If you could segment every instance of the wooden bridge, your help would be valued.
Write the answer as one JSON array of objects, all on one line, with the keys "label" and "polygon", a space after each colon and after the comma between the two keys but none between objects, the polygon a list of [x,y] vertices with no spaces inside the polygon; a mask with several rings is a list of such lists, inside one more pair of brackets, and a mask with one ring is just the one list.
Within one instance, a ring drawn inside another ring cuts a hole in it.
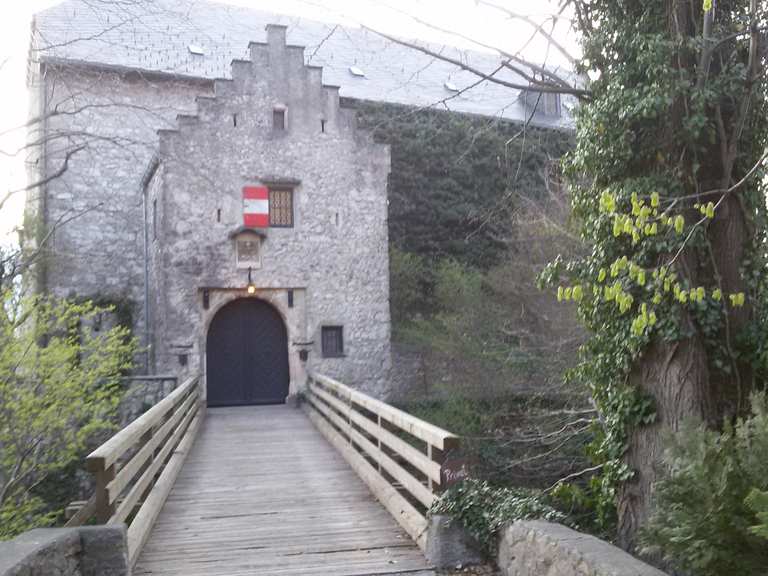
[{"label": "wooden bridge", "polygon": [[97,523],[127,523],[128,553],[136,575],[318,575],[337,576],[407,574],[424,576],[433,574],[422,552],[426,544],[426,512],[440,490],[443,455],[458,446],[458,439],[450,433],[322,375],[310,376],[302,411],[288,406],[252,406],[206,409],[202,400],[199,378],[191,378],[88,456],[88,466],[96,480],[95,494],[67,523],[78,526],[95,516]]}]

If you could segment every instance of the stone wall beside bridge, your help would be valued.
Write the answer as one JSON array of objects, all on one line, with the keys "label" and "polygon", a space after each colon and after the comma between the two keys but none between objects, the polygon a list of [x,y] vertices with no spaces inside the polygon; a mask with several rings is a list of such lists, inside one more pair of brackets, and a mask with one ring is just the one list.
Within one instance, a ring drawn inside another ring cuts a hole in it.
[{"label": "stone wall beside bridge", "polygon": [[666,574],[607,542],[590,535],[584,534],[558,524],[537,520],[515,522],[507,527],[502,534],[499,542],[498,563],[501,573],[505,576],[667,576]]},{"label": "stone wall beside bridge", "polygon": [[128,566],[125,529],[122,525],[70,528],[48,528],[31,530],[10,541],[0,542],[0,576],[130,576],[130,570]]}]

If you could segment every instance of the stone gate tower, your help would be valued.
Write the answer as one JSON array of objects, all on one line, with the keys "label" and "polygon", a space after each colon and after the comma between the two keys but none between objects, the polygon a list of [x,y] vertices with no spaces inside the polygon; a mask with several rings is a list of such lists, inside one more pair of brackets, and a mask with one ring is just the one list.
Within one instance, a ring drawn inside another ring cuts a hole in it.
[{"label": "stone gate tower", "polygon": [[[197,115],[178,115],[176,130],[159,130],[159,146],[143,180],[149,301],[147,331],[151,336],[152,363],[158,372],[202,371],[207,374],[209,400],[213,405],[279,401],[300,390],[309,367],[382,395],[385,391],[390,359],[390,330],[387,231],[387,179],[389,171],[389,150],[356,129],[354,112],[339,107],[338,87],[322,85],[322,68],[304,65],[303,47],[285,45],[285,26],[267,26],[267,43],[251,43],[249,60],[233,61],[231,79],[214,81],[214,94],[197,97]],[[250,381],[255,377],[266,383],[263,391],[254,390]]]}]

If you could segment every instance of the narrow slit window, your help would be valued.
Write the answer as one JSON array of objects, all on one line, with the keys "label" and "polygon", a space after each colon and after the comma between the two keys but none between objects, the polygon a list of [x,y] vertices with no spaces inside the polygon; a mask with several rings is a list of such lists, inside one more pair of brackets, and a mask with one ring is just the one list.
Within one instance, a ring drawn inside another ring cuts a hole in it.
[{"label": "narrow slit window", "polygon": [[326,120],[325,119],[321,119],[321,132],[325,133],[326,124]]},{"label": "narrow slit window", "polygon": [[322,352],[324,358],[344,357],[344,351],[343,326],[323,326],[321,330]]},{"label": "narrow slit window", "polygon": [[153,199],[152,208],[152,225],[153,239],[157,239],[157,199]]},{"label": "narrow slit window", "polygon": [[293,189],[269,189],[269,223],[271,227],[293,227],[294,223],[293,214]]},{"label": "narrow slit window", "polygon": [[238,117],[236,113],[232,115],[233,122],[233,126],[236,127],[237,127],[238,123]]},{"label": "narrow slit window", "polygon": [[273,111],[273,129],[283,131],[286,127],[286,112],[284,109],[276,108]]}]

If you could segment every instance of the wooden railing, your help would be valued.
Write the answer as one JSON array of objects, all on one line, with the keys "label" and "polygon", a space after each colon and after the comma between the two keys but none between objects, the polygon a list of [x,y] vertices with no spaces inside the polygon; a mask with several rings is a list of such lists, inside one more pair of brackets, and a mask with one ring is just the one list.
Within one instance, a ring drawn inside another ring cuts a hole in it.
[{"label": "wooden railing", "polygon": [[368,486],[374,494],[421,548],[425,549],[427,520],[426,513],[443,487],[442,466],[446,453],[459,447],[459,439],[453,434],[323,375],[311,374],[308,381],[307,398],[307,413],[317,428],[342,455]]},{"label": "wooden railing", "polygon": [[195,438],[204,414],[204,407],[201,402],[199,376],[189,379],[87,456],[87,467],[95,477],[95,493],[69,520],[68,526],[82,525],[93,516],[99,524],[128,523],[127,539],[130,563],[134,564],[162,507]]}]

